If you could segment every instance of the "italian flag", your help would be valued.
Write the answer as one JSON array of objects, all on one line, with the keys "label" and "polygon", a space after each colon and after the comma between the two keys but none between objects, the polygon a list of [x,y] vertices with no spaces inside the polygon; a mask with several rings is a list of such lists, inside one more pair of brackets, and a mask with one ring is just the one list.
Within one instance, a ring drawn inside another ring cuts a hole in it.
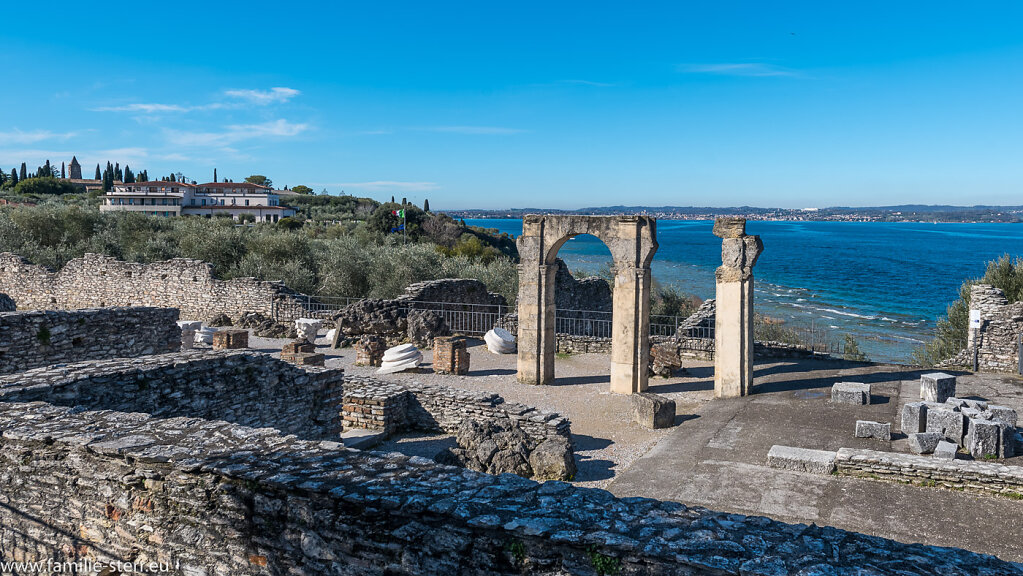
[{"label": "italian flag", "polygon": [[392,211],[392,214],[401,218],[405,218],[405,211],[406,210],[402,209],[400,210],[396,210]]}]

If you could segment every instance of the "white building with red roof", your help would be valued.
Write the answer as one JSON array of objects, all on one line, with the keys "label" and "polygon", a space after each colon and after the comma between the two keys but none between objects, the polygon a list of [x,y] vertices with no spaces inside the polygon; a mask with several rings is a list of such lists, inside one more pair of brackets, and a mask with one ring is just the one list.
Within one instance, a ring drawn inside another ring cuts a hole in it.
[{"label": "white building with red roof", "polygon": [[250,215],[257,222],[276,222],[285,217],[294,215],[297,211],[281,204],[278,195],[270,188],[250,183],[216,182],[195,185],[181,182],[153,181],[152,182],[118,183],[105,195],[100,211],[132,211],[158,216],[200,216],[211,217],[221,215],[228,216],[240,221],[244,215]]}]

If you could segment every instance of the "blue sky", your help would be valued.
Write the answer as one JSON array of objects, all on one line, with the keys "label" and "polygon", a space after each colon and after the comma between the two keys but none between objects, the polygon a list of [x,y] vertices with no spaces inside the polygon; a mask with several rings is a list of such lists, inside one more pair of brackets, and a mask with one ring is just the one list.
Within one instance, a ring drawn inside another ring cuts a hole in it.
[{"label": "blue sky", "polygon": [[179,172],[203,182],[214,172],[237,180],[259,172],[280,185],[304,184],[336,193],[429,200],[433,208],[574,207],[610,205],[743,205],[794,207],[912,203],[1023,204],[1023,4],[1007,2],[714,3],[530,2],[200,3],[185,0],[169,4],[56,2],[5,5],[5,24],[0,31],[0,67],[6,80],[0,94],[0,168],[66,161],[75,153],[91,175],[97,162],[116,161],[158,175]]}]

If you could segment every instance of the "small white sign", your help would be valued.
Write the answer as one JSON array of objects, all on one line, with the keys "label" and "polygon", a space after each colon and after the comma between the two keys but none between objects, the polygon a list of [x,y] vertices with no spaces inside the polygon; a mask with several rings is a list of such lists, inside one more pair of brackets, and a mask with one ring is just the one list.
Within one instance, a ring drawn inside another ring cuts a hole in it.
[{"label": "small white sign", "polygon": [[970,310],[969,315],[969,325],[970,329],[980,329],[981,325],[981,310]]}]

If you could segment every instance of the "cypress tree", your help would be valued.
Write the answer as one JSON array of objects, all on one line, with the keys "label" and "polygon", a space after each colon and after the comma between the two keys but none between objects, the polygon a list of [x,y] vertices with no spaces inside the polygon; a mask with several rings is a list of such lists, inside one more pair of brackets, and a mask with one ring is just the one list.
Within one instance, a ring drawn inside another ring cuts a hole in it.
[{"label": "cypress tree", "polygon": [[48,159],[47,159],[44,166],[43,175],[49,177],[53,175],[51,165]]},{"label": "cypress tree", "polygon": [[25,180],[28,178],[27,169],[26,163],[23,162],[21,165],[20,174],[20,180]]},{"label": "cypress tree", "polygon": [[127,184],[128,183],[132,183],[136,182],[134,174],[131,171],[129,166],[127,164],[124,168],[123,178],[123,182]]},{"label": "cypress tree", "polygon": [[214,169],[213,182],[216,183],[218,182],[217,170],[216,168]]},{"label": "cypress tree", "polygon": [[423,208],[424,212],[430,212],[429,202],[428,199],[425,199],[424,202],[424,206]]},{"label": "cypress tree", "polygon": [[407,199],[403,197],[401,205],[403,206],[403,207],[407,205]]},{"label": "cypress tree", "polygon": [[175,175],[172,173],[169,178],[169,181],[172,182],[176,182]]},{"label": "cypress tree", "polygon": [[66,177],[65,167],[65,163],[63,162],[62,161],[61,172],[61,179],[65,179]]},{"label": "cypress tree", "polygon": [[101,180],[102,176],[101,175],[100,165],[98,164],[97,163],[95,175],[95,180]]},{"label": "cypress tree", "polygon": [[16,185],[19,181],[17,169],[16,168],[12,168],[11,174],[11,178],[12,186]]},{"label": "cypress tree", "polygon": [[391,197],[390,203],[392,203],[392,205],[395,201],[393,194]]}]

